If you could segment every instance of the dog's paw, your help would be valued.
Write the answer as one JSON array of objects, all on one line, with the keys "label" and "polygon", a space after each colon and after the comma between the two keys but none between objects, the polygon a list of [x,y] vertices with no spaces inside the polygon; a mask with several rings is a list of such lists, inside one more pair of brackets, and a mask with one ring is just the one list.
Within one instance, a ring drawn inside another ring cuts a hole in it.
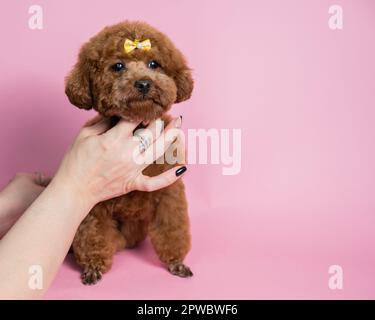
[{"label": "dog's paw", "polygon": [[83,284],[86,285],[93,285],[97,283],[102,278],[102,274],[99,270],[93,269],[88,269],[84,271],[83,271],[81,275],[81,279]]},{"label": "dog's paw", "polygon": [[193,276],[193,274],[189,267],[188,267],[182,263],[176,263],[174,264],[170,264],[168,267],[169,272],[174,275],[185,278]]}]

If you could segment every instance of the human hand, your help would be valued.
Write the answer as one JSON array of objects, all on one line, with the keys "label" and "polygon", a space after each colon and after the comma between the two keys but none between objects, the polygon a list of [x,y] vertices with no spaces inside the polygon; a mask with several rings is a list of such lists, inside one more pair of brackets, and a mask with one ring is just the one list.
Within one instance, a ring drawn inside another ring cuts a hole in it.
[{"label": "human hand", "polygon": [[46,177],[41,173],[17,173],[5,188],[0,192],[0,238],[18,219],[23,213],[41,193],[50,182],[50,178]]},{"label": "human hand", "polygon": [[17,210],[22,212],[31,205],[31,204],[39,195],[45,188],[51,180],[49,177],[45,177],[42,173],[17,173],[11,180],[8,185],[4,188],[2,192],[2,196],[7,199],[7,203],[13,207],[17,212]]},{"label": "human hand", "polygon": [[[66,154],[52,183],[58,181],[68,188],[72,188],[78,196],[92,206],[99,202],[122,195],[134,190],[147,191],[153,191],[168,186],[174,182],[186,171],[186,167],[179,167],[171,169],[155,177],[144,176],[142,172],[151,162],[161,157],[182,131],[175,129],[180,127],[181,123],[180,117],[171,121],[163,131],[157,129],[156,121],[152,121],[147,128],[147,132],[152,132],[152,137],[148,141],[147,150],[140,150],[140,139],[133,136],[133,132],[137,125],[121,119],[118,124],[111,128],[109,119],[98,116],[85,125],[79,133],[76,139]],[[142,161],[142,157],[148,161]]]}]

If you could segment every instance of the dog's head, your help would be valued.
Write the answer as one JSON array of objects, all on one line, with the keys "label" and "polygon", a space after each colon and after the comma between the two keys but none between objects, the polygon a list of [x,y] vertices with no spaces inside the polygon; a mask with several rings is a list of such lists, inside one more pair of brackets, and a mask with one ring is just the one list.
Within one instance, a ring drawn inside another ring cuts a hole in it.
[{"label": "dog's head", "polygon": [[193,82],[191,73],[182,54],[165,35],[147,24],[139,22],[125,22],[106,28],[83,45],[79,54],[78,61],[66,79],[66,87],[65,91],[71,103],[79,108],[88,109],[93,108],[105,116],[119,116],[130,121],[149,121],[157,118],[170,109],[172,104],[186,100],[190,97],[193,87]]}]

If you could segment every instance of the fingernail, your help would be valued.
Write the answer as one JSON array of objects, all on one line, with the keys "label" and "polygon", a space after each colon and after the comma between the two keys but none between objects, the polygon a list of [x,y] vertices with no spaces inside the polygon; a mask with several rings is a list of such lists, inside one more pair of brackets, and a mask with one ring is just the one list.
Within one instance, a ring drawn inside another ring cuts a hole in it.
[{"label": "fingernail", "polygon": [[179,167],[181,168],[177,169],[175,173],[177,177],[183,174],[187,169],[187,168],[186,166],[182,166],[184,167]]},{"label": "fingernail", "polygon": [[175,126],[176,128],[180,128],[182,124],[182,116],[178,116],[180,117],[176,118],[175,122]]}]

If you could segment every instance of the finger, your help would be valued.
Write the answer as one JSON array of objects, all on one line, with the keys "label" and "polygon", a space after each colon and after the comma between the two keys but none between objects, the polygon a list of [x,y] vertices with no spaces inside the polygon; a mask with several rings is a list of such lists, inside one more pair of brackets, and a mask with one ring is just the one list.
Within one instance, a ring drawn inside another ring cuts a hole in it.
[{"label": "finger", "polygon": [[161,157],[176,140],[182,133],[181,129],[178,127],[176,127],[176,122],[179,123],[178,117],[177,119],[169,124],[164,131],[154,143],[149,146],[143,154],[140,154],[140,157],[142,157],[146,166]]},{"label": "finger", "polygon": [[38,184],[43,187],[47,187],[50,182],[51,182],[52,178],[50,177],[48,177],[43,174],[41,174],[40,179]]},{"label": "finger", "polygon": [[150,192],[164,188],[170,185],[179,179],[187,170],[186,166],[181,166],[183,167],[173,168],[166,171],[157,176],[151,177],[141,175],[138,177],[138,181],[136,181],[136,190]]},{"label": "finger", "polygon": [[123,119],[119,119],[121,120],[112,128],[105,133],[106,135],[111,136],[109,135],[120,136],[128,136],[132,135],[134,130],[139,124],[139,123],[130,122]]},{"label": "finger", "polygon": [[28,180],[28,181],[33,183],[36,184],[37,178],[38,180],[39,172],[35,172],[31,173],[27,172],[17,172],[12,178],[9,182],[15,181],[18,180]]},{"label": "finger", "polygon": [[44,175],[42,172],[37,171],[32,174],[32,179],[33,183],[37,185],[41,185],[41,182]]},{"label": "finger", "polygon": [[99,114],[98,113],[95,117],[87,121],[84,125],[84,127],[87,127],[91,126],[95,124],[103,119],[103,116]]},{"label": "finger", "polygon": [[35,172],[31,174],[25,174],[25,177],[29,177],[27,178],[33,181],[32,182],[36,185],[43,187],[46,187],[50,182],[52,178],[45,176],[45,174],[41,172]]},{"label": "finger", "polygon": [[102,134],[107,131],[110,127],[111,122],[109,118],[105,118],[99,115],[93,119],[87,122],[81,130],[79,135],[85,137],[94,135],[98,135]]},{"label": "finger", "polygon": [[[142,158],[145,158],[145,153],[150,159],[150,156],[155,148],[155,144],[162,145],[168,131],[169,130],[173,128],[180,128],[182,120],[181,116],[172,120],[167,126],[163,132],[164,124],[164,123],[161,119],[161,125],[160,132],[158,128],[155,128],[156,136],[154,140],[153,139],[154,144],[152,143],[148,143],[147,148],[145,148],[145,150],[138,152],[142,154]],[[137,136],[136,135],[134,140],[139,146],[140,142]],[[155,124],[155,127],[157,127],[157,124]],[[158,147],[162,149],[160,146]],[[141,132],[142,134],[142,131],[138,131]],[[153,158],[152,156],[151,159]]]},{"label": "finger", "polygon": [[135,141],[138,146],[140,144],[142,140],[146,143],[146,149],[156,140],[157,140],[162,133],[164,128],[164,121],[160,119],[155,119],[157,120],[152,121],[146,128],[138,129],[134,132]]},{"label": "finger", "polygon": [[137,130],[134,133],[134,135],[143,135],[144,132],[146,135],[150,135],[152,140],[150,141],[152,142],[158,139],[159,137],[162,133],[164,129],[164,121],[159,118],[149,123],[151,124],[149,124],[146,128]]}]

